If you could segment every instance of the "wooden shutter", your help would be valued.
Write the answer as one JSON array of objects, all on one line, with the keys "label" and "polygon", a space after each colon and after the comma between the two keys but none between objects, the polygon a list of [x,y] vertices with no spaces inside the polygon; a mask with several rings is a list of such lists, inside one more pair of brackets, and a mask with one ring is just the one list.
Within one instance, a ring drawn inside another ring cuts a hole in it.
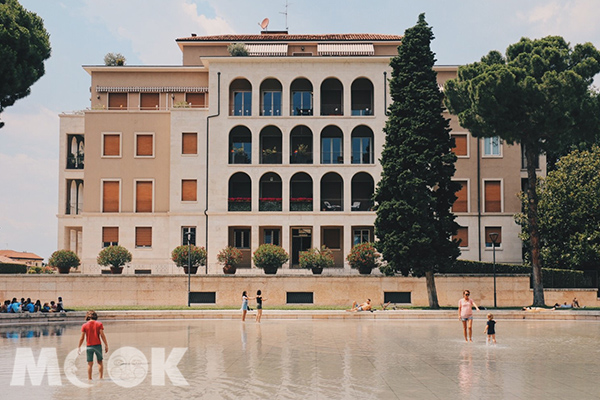
[{"label": "wooden shutter", "polygon": [[141,93],[140,100],[140,108],[143,110],[155,110],[159,108],[159,94],[157,93]]},{"label": "wooden shutter", "polygon": [[153,156],[153,135],[147,134],[140,134],[136,136],[136,156]]},{"label": "wooden shutter", "polygon": [[466,135],[452,135],[452,136],[455,140],[455,147],[451,150],[458,156],[466,156],[468,155],[467,150],[467,140],[468,136]]},{"label": "wooden shutter", "polygon": [[105,243],[118,243],[119,229],[118,227],[103,227],[102,230],[102,242]]},{"label": "wooden shutter", "polygon": [[109,109],[127,109],[128,103],[128,93],[109,93]]},{"label": "wooden shutter", "polygon": [[500,247],[500,246],[502,242],[502,228],[500,227],[485,227],[485,239],[486,247],[492,247],[492,242],[490,237],[490,233],[498,233],[498,238],[496,242],[496,247]]},{"label": "wooden shutter", "polygon": [[187,93],[186,96],[186,102],[192,106],[190,107],[197,108],[203,108],[206,106],[205,103],[205,93]]},{"label": "wooden shutter", "polygon": [[119,212],[119,201],[120,181],[103,181],[103,203],[102,212]]},{"label": "wooden shutter", "polygon": [[460,181],[461,189],[456,193],[457,199],[454,203],[452,207],[452,212],[468,212],[468,186],[466,181]]},{"label": "wooden shutter", "polygon": [[501,181],[485,181],[485,212],[501,212]]},{"label": "wooden shutter", "polygon": [[197,180],[182,180],[182,201],[197,201]]},{"label": "wooden shutter", "polygon": [[137,181],[136,184],[136,212],[152,212],[152,186],[153,186],[151,181]]},{"label": "wooden shutter", "polygon": [[454,235],[453,239],[457,240],[461,240],[460,241],[459,247],[467,247],[469,246],[468,235],[468,227],[459,227],[456,235]]},{"label": "wooden shutter", "polygon": [[135,230],[136,235],[135,242],[136,247],[151,247],[152,245],[152,227],[136,227],[136,232]]},{"label": "wooden shutter", "polygon": [[182,136],[182,154],[197,154],[197,133],[183,133]]},{"label": "wooden shutter", "polygon": [[120,134],[104,134],[103,137],[103,156],[120,156]]}]

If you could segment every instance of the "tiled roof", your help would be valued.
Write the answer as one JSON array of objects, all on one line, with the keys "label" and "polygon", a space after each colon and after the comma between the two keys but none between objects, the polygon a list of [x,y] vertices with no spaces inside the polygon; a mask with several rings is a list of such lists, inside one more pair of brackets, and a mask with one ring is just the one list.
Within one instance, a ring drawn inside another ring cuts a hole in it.
[{"label": "tiled roof", "polygon": [[198,41],[202,42],[217,41],[231,42],[252,41],[281,41],[285,42],[298,41],[400,41],[403,37],[399,35],[379,34],[306,34],[301,35],[295,34],[282,34],[278,33],[270,34],[239,35],[227,35],[195,36],[179,38],[176,41]]},{"label": "tiled roof", "polygon": [[21,252],[19,252],[11,250],[0,250],[0,256],[8,257],[9,258],[14,260],[15,259],[32,259],[43,260],[43,257],[41,257],[33,253]]}]

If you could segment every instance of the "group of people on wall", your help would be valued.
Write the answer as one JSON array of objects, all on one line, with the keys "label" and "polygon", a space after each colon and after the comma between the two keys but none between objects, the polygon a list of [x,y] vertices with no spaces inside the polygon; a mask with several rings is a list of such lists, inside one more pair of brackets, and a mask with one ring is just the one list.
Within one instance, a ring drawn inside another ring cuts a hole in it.
[{"label": "group of people on wall", "polygon": [[45,302],[43,305],[39,299],[33,303],[31,298],[21,298],[19,302],[15,296],[12,300],[5,300],[0,307],[0,313],[27,313],[25,312],[33,313],[40,312],[44,313],[49,312],[66,312],[63,305],[62,297],[58,297],[58,301]]}]

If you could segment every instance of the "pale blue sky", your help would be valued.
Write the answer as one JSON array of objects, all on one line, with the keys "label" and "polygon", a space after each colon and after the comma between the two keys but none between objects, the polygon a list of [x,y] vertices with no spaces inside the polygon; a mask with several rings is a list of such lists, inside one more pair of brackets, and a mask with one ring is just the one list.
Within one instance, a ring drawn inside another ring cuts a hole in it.
[{"label": "pale blue sky", "polygon": [[[181,54],[174,39],[189,36],[192,31],[199,35],[233,33],[259,33],[258,23],[265,17],[270,18],[269,30],[285,30],[285,0],[19,0],[25,7],[41,16],[51,36],[52,57],[46,62],[46,75],[33,86],[31,95],[5,110],[0,117],[7,123],[0,131],[0,249],[35,252],[46,259],[57,248],[58,176],[58,114],[63,111],[81,110],[89,106],[89,76],[80,66],[102,64],[106,52],[119,52],[126,55],[128,65],[180,65]],[[475,61],[492,49],[504,52],[508,45],[524,37],[537,38],[549,35],[560,35],[573,44],[589,41],[600,48],[600,3],[596,0],[499,0],[495,1],[477,0],[289,0],[288,25],[290,33],[372,33],[403,34],[405,29],[415,24],[420,13],[425,12],[436,38],[432,45],[440,65],[459,65]]]}]

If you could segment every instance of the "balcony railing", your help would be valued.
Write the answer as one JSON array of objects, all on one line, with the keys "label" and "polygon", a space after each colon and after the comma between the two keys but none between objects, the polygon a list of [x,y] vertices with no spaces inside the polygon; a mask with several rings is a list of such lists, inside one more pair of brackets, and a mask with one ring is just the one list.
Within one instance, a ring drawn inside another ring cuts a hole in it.
[{"label": "balcony railing", "polygon": [[259,201],[259,211],[281,211],[282,209],[282,199],[280,198],[260,198]]},{"label": "balcony railing", "polygon": [[282,153],[278,151],[273,152],[272,150],[266,149],[261,151],[261,164],[281,164],[282,162]]},{"label": "balcony railing", "polygon": [[296,116],[312,116],[313,114],[313,108],[306,108],[292,107],[291,111],[291,115]]},{"label": "balcony railing", "polygon": [[239,197],[235,197],[237,198],[229,198],[228,201],[228,211],[234,211],[232,212],[243,211],[251,211],[251,198]]},{"label": "balcony railing", "polygon": [[351,207],[351,211],[372,211],[373,209],[374,203],[372,199],[368,198],[353,198],[352,201]]},{"label": "balcony railing", "polygon": [[293,164],[312,164],[313,162],[313,153],[309,151],[301,152],[295,151],[294,153],[290,155],[290,163]]},{"label": "balcony railing", "polygon": [[230,155],[230,159],[229,163],[232,164],[250,164],[251,162],[251,158],[249,154],[244,151],[242,151],[235,149],[237,150],[231,150]]},{"label": "balcony railing", "polygon": [[79,153],[76,155],[69,153],[67,156],[67,169],[83,169],[84,167],[84,155],[83,153]]},{"label": "balcony railing", "polygon": [[358,108],[354,109],[353,107],[351,116],[368,116],[373,115],[373,111],[371,107],[366,107],[358,106]]},{"label": "balcony railing", "polygon": [[321,104],[321,115],[343,115],[343,109],[342,105],[338,103],[339,104]]},{"label": "balcony railing", "polygon": [[324,211],[343,211],[343,206],[342,199],[340,198],[323,198],[322,201],[322,205],[321,210]]},{"label": "balcony railing", "polygon": [[76,204],[68,204],[66,210],[66,215],[80,215],[83,210],[83,203],[78,203]]},{"label": "balcony railing", "polygon": [[290,198],[290,211],[313,211],[313,198]]}]

